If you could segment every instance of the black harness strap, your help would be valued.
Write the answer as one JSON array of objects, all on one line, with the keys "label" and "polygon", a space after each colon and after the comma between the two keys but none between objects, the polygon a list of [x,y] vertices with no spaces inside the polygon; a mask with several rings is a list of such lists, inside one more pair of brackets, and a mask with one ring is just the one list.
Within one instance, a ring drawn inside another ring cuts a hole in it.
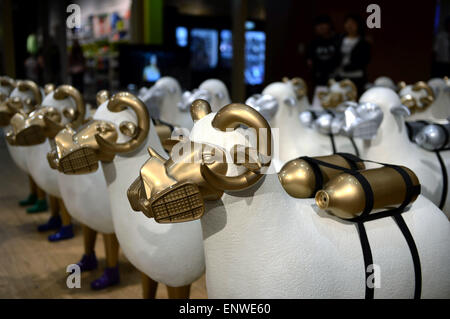
[{"label": "black harness strap", "polygon": [[422,284],[421,267],[419,254],[414,239],[403,218],[401,215],[407,206],[415,196],[420,194],[420,185],[413,185],[411,178],[407,172],[402,168],[395,165],[380,163],[372,161],[359,159],[359,158],[350,154],[342,153],[345,155],[339,154],[347,160],[356,163],[355,158],[360,161],[376,163],[393,169],[400,174],[404,181],[406,186],[405,198],[401,204],[396,208],[376,213],[377,214],[370,214],[373,208],[374,202],[374,197],[372,188],[366,178],[358,171],[353,168],[349,169],[325,162],[312,158],[307,158],[309,163],[316,163],[318,170],[320,165],[339,170],[352,175],[358,180],[364,191],[366,200],[364,209],[360,216],[347,220],[355,222],[357,227],[362,249],[365,267],[366,288],[365,295],[366,299],[374,299],[374,287],[369,287],[367,283],[370,275],[367,271],[368,267],[373,264],[373,259],[369,242],[364,224],[365,222],[382,218],[391,217],[395,220],[407,243],[410,250],[414,267],[415,279],[415,286],[414,299],[420,298]]},{"label": "black harness strap", "polygon": [[435,153],[438,159],[439,163],[440,164],[443,178],[443,188],[439,205],[439,208],[442,210],[445,204],[447,196],[448,188],[448,176],[446,167],[444,162],[440,154],[440,151],[435,151]]},{"label": "black harness strap", "polygon": [[333,154],[335,154],[337,150],[336,151],[335,139],[334,141],[334,136],[331,132],[329,135],[329,136],[331,144]]},{"label": "black harness strap", "polygon": [[355,155],[359,157],[360,155],[359,150],[353,138],[351,137],[349,137],[349,139],[354,149],[355,153]]}]

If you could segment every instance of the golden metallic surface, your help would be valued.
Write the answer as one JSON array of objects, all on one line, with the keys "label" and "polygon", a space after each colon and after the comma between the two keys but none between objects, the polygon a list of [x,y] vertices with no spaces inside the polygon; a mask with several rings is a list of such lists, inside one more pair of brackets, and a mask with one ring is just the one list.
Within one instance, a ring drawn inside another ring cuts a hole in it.
[{"label": "golden metallic surface", "polygon": [[96,96],[96,100],[97,106],[99,106],[105,102],[110,98],[110,95],[108,91],[106,90],[102,90],[98,92]]},{"label": "golden metallic surface", "polygon": [[136,129],[136,136],[131,139],[127,142],[121,143],[113,143],[105,139],[100,135],[95,135],[96,140],[103,153],[108,153],[112,156],[118,153],[122,153],[131,152],[135,150],[143,143],[147,136],[149,131],[149,123],[150,119],[148,111],[144,103],[132,94],[127,92],[121,92],[114,95],[109,101],[107,105],[108,110],[112,112],[118,112],[123,111],[127,107],[131,108],[136,114],[138,123]]},{"label": "golden metallic surface", "polygon": [[[279,181],[286,192],[291,196],[295,198],[310,198],[314,196],[314,191],[316,188],[316,177],[313,169],[309,163],[303,159],[295,159],[288,162],[283,166],[278,174]],[[350,169],[351,168],[348,162],[341,156],[337,154],[327,156],[313,157],[315,159],[331,164]],[[323,184],[326,184],[329,180],[342,172],[342,171],[319,165],[319,168],[322,174]],[[366,168],[363,162],[357,162],[356,164],[359,170]]]},{"label": "golden metallic surface", "polygon": [[33,94],[34,98],[34,105],[40,105],[42,101],[43,96],[42,98],[41,92],[37,84],[34,82],[30,80],[20,80],[16,81],[17,87],[21,92],[31,90]]},{"label": "golden metallic surface", "polygon": [[[365,193],[360,183],[354,176],[347,173],[341,173],[333,178],[325,185],[324,189],[317,192],[315,197],[316,203],[320,208],[326,210],[334,215],[344,219],[353,218],[359,216],[363,212],[365,205]],[[368,181],[372,189],[374,197],[374,204],[373,209],[385,209],[398,206],[404,201],[406,193],[406,185],[401,175],[391,167],[383,167],[382,168],[370,169],[361,171],[361,173]],[[416,175],[409,169],[402,166],[411,178],[413,185],[419,185],[419,181]],[[411,202],[415,201],[416,195]]]},{"label": "golden metallic surface", "polygon": [[192,119],[194,122],[202,118],[208,114],[211,113],[211,106],[206,100],[198,99],[192,103],[190,110],[191,115]]},{"label": "golden metallic surface", "polygon": [[350,80],[349,79],[345,79],[341,81],[340,82],[340,87],[343,88],[348,87],[351,89],[346,93],[347,100],[352,101],[356,101],[357,95],[357,88],[355,84]]},{"label": "golden metallic surface", "polygon": [[[423,90],[426,92],[426,96],[420,98],[420,102],[423,106],[419,106],[419,104],[415,97],[410,94],[405,94],[400,97],[402,104],[406,106],[410,109],[411,113],[418,112],[422,112],[429,108],[435,99],[434,93],[430,86],[426,83],[422,81],[419,81],[412,86],[412,91],[417,92]],[[406,88],[406,83],[400,81],[399,85],[400,89]]]},{"label": "golden metallic surface", "polygon": [[330,90],[331,86],[337,82],[333,79],[329,79],[328,86],[329,87],[328,92],[322,92],[324,91],[318,93],[318,97],[321,102],[321,105],[325,108],[332,108],[336,107],[342,103],[346,101],[356,101],[357,97],[357,89],[355,84],[351,80],[345,79],[339,82],[339,86],[342,88],[349,88],[349,90],[344,94],[340,92],[331,92]]},{"label": "golden metallic surface", "polygon": [[57,109],[53,107],[49,107],[42,105],[37,110],[33,111],[28,115],[23,112],[15,114],[11,120],[12,131],[9,135],[8,141],[13,145],[29,146],[39,144],[45,141],[45,138],[54,138],[59,131],[64,127],[62,124],[62,116],[66,117],[70,121],[70,125],[77,128],[82,122],[85,114],[85,108],[83,100],[80,93],[74,87],[67,85],[62,85],[56,89],[53,97],[57,100],[65,99],[70,96],[75,100],[77,109],[66,108],[61,112]]},{"label": "golden metallic surface", "polygon": [[400,83],[399,81],[397,85],[398,91],[399,91],[404,88],[406,87],[406,82],[404,81],[400,81]]},{"label": "golden metallic surface", "polygon": [[3,86],[7,86],[11,88],[11,90],[15,88],[16,87],[16,83],[12,78],[5,76],[0,76],[0,85]]},{"label": "golden metallic surface", "polygon": [[60,85],[55,91],[53,97],[57,100],[61,100],[71,96],[75,102],[76,106],[76,110],[72,110],[70,111],[66,109],[66,116],[70,121],[70,125],[75,128],[79,127],[82,124],[85,117],[86,110],[84,101],[82,96],[78,90],[72,86],[68,85]]},{"label": "golden metallic surface", "polygon": [[283,77],[282,80],[285,83],[291,82],[293,86],[295,89],[295,91],[297,99],[300,99],[307,95],[307,85],[305,81],[301,78],[299,77],[295,77],[290,80],[288,77]]},{"label": "golden metallic surface", "polygon": [[118,133],[113,123],[95,120],[87,124],[77,132],[73,129],[69,127],[65,128],[58,133],[55,138],[55,148],[46,155],[51,168],[56,169],[65,174],[85,174],[98,170],[98,161],[103,161],[107,162],[113,160],[114,156],[109,153],[106,153],[99,147],[95,136],[99,135],[105,140],[114,143],[118,137]]},{"label": "golden metallic surface", "polygon": [[204,212],[204,200],[216,200],[222,196],[223,191],[214,188],[202,175],[202,167],[207,166],[221,174],[225,174],[228,166],[225,160],[225,155],[222,150],[186,140],[182,140],[184,151],[176,161],[172,160],[177,154],[172,152],[170,160],[165,160],[150,147],[149,152],[152,157],[141,168],[140,175],[128,189],[127,195],[132,208],[137,211],[141,211],[148,217],[160,223],[171,223],[188,221],[200,218]]},{"label": "golden metallic surface", "polygon": [[55,90],[55,85],[51,83],[49,83],[44,86],[44,91],[45,95],[47,95]]},{"label": "golden metallic surface", "polygon": [[[271,161],[272,149],[272,138],[270,126],[264,117],[253,108],[244,104],[234,103],[226,106],[219,110],[212,121],[212,126],[220,130],[225,131],[238,128],[241,124],[256,130],[257,138],[257,149],[261,157],[268,159],[263,164],[263,166],[269,166]],[[215,188],[223,190],[241,190],[249,187],[253,185],[263,177],[263,174],[249,170],[237,176],[227,176],[211,170],[208,166],[202,166],[202,174]],[[234,163],[238,165],[241,163]]]},{"label": "golden metallic surface", "polygon": [[[231,177],[225,175],[228,169],[225,151],[217,147],[205,144],[191,142],[186,138],[178,140],[177,147],[172,149],[169,160],[164,159],[149,147],[150,158],[141,169],[140,176],[130,186],[127,193],[130,204],[134,210],[141,211],[149,218],[154,218],[157,222],[166,223],[184,222],[200,218],[204,212],[204,200],[218,200],[222,195],[224,190],[240,190],[249,187],[258,181],[263,175],[260,171],[263,165],[270,165],[271,145],[272,138],[269,124],[260,114],[251,107],[241,104],[230,104],[221,109],[215,116],[212,122],[212,126],[220,130],[235,129],[241,125],[257,129],[265,129],[267,136],[267,149],[257,152],[249,148],[233,148],[232,157],[236,165],[244,165],[247,169],[245,173]],[[263,163],[259,160],[261,156],[269,156],[269,163]],[[258,134],[257,145],[261,146],[262,140]],[[238,161],[239,157],[243,157],[243,162]],[[201,102],[202,109],[205,104]]]},{"label": "golden metallic surface", "polygon": [[137,131],[137,126],[133,123],[129,121],[124,121],[119,124],[119,129],[121,133],[127,136],[132,138],[136,137]]},{"label": "golden metallic surface", "polygon": [[421,98],[420,101],[423,105],[422,107],[417,109],[417,111],[423,111],[427,109],[433,102],[435,100],[434,93],[430,86],[426,83],[422,81],[420,81],[413,85],[412,91],[416,91],[425,90],[427,94],[427,96]]},{"label": "golden metallic surface", "polygon": [[0,104],[0,126],[3,127],[9,125],[10,121],[14,115],[18,112],[28,113],[34,110],[36,106],[41,102],[42,98],[41,93],[38,86],[34,82],[30,81],[26,81],[20,80],[14,83],[11,78],[4,78],[3,81],[12,85],[16,85],[20,91],[24,91],[31,90],[34,96],[34,102],[29,99],[23,100],[18,97],[12,97],[4,99]]}]

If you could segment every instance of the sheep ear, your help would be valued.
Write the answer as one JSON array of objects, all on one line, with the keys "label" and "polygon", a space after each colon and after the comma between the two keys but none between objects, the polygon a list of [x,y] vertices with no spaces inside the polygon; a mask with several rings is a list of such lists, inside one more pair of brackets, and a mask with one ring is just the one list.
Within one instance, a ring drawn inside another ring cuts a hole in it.
[{"label": "sheep ear", "polygon": [[296,101],[294,97],[290,96],[290,97],[285,98],[283,102],[287,105],[292,107],[293,106],[297,105],[296,104]]},{"label": "sheep ear", "polygon": [[411,115],[411,113],[410,109],[406,106],[402,104],[401,104],[399,105],[398,105],[391,107],[390,112],[395,116],[407,117]]},{"label": "sheep ear", "polygon": [[223,92],[218,92],[214,95],[216,95],[217,99],[222,100],[225,96]]}]

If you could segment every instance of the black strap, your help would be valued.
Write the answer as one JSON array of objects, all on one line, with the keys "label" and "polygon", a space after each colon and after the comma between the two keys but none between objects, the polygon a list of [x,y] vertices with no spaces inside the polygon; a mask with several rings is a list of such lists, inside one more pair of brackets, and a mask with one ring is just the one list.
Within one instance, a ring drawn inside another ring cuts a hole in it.
[{"label": "black strap", "polygon": [[415,278],[415,287],[414,298],[420,298],[421,294],[421,288],[422,284],[420,259],[414,239],[401,215],[414,197],[420,194],[420,185],[414,185],[409,175],[402,167],[394,165],[381,163],[367,160],[363,160],[349,154],[343,153],[345,155],[339,154],[347,160],[355,161],[355,158],[362,161],[375,163],[389,167],[395,170],[404,180],[406,188],[405,197],[402,203],[396,208],[374,214],[370,214],[373,208],[374,202],[373,190],[365,177],[358,171],[354,169],[349,169],[325,162],[312,158],[308,158],[309,162],[317,165],[321,165],[348,173],[354,176],[358,180],[364,191],[366,200],[364,209],[361,215],[348,220],[357,223],[359,236],[363,253],[365,268],[366,288],[365,299],[373,299],[374,295],[374,288],[368,287],[367,282],[369,275],[367,271],[369,265],[373,264],[373,260],[370,246],[364,224],[365,222],[382,218],[391,217],[395,220],[407,243],[410,250],[414,266]]},{"label": "black strap", "polygon": [[166,122],[159,119],[152,118],[152,121],[155,126],[159,125],[163,125],[168,126],[171,132],[173,132],[174,128],[175,127],[171,124]]},{"label": "black strap", "polygon": [[409,247],[412,257],[414,266],[415,280],[415,286],[414,299],[420,299],[421,295],[422,281],[421,264],[419,254],[413,237],[408,227],[401,214],[393,215],[393,218],[396,222],[402,233]]},{"label": "black strap", "polygon": [[335,154],[337,150],[336,149],[335,141],[334,139],[334,135],[330,133],[329,136],[331,144],[333,154]]},{"label": "black strap", "polygon": [[323,187],[323,177],[320,169],[318,163],[311,158],[306,156],[302,157],[299,158],[302,159],[306,161],[311,167],[313,171],[315,178],[316,184],[313,193],[314,194]]},{"label": "black strap", "polygon": [[448,189],[448,176],[446,167],[444,162],[440,154],[440,151],[435,151],[437,157],[441,168],[443,179],[443,187],[441,195],[440,203],[439,204],[439,208],[442,210],[446,202],[447,195]]},{"label": "black strap", "polygon": [[362,249],[364,262],[365,282],[365,299],[374,299],[374,287],[368,287],[367,283],[369,278],[368,267],[373,264],[373,259],[369,242],[364,224],[364,222],[358,222],[356,223],[359,235],[361,245]]},{"label": "black strap", "polygon": [[355,155],[359,157],[360,155],[359,150],[353,138],[351,137],[349,137],[349,139],[354,149],[355,153]]}]

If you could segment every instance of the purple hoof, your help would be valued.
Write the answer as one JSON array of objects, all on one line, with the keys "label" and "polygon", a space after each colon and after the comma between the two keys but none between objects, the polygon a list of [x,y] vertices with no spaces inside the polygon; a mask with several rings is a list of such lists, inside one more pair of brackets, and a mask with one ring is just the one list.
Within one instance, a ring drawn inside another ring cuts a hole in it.
[{"label": "purple hoof", "polygon": [[55,230],[61,228],[61,218],[58,216],[53,216],[47,221],[48,222],[38,226],[38,230],[39,232],[43,232],[51,230]]},{"label": "purple hoof", "polygon": [[55,242],[72,238],[74,237],[73,230],[73,225],[69,224],[71,225],[63,226],[62,226],[58,232],[47,237],[50,242]]},{"label": "purple hoof", "polygon": [[96,257],[95,252],[94,252],[89,255],[84,254],[82,257],[82,258],[77,264],[80,268],[81,272],[85,271],[89,271],[97,268],[98,266],[97,258]]},{"label": "purple hoof", "polygon": [[91,288],[94,290],[100,290],[117,284],[120,282],[118,266],[110,268],[106,268],[102,276],[92,282],[91,283]]}]

